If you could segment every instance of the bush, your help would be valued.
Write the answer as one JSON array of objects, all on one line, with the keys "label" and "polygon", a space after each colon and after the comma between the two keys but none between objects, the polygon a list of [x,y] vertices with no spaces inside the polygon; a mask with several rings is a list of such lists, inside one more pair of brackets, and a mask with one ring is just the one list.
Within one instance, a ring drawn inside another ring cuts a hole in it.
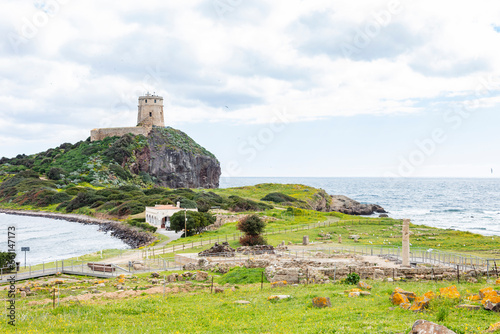
[{"label": "bush", "polygon": [[0,268],[7,268],[10,270],[14,270],[15,268],[15,260],[16,254],[12,252],[0,252]]},{"label": "bush", "polygon": [[267,244],[267,240],[263,237],[260,235],[246,235],[242,237],[241,237],[239,241],[239,243],[243,246],[250,246],[261,245],[265,245]]},{"label": "bush", "polygon": [[237,225],[237,229],[245,233],[245,236],[240,238],[240,244],[244,246],[264,245],[268,242],[260,235],[264,230],[265,226],[265,222],[258,215],[254,214],[245,217],[239,221]]},{"label": "bush", "polygon": [[113,164],[109,166],[109,170],[117,177],[123,180],[128,180],[132,178],[132,174],[127,170],[118,165]]},{"label": "bush", "polygon": [[126,222],[132,226],[137,227],[144,230],[149,232],[154,233],[157,231],[157,227],[151,225],[147,223],[146,223],[144,219],[132,219]]},{"label": "bush", "polygon": [[344,284],[355,285],[360,281],[360,276],[356,273],[350,273],[352,274],[348,274],[346,278],[343,280]]},{"label": "bush", "polygon": [[52,180],[61,180],[63,175],[67,174],[66,173],[63,168],[53,167],[47,173],[47,177]]},{"label": "bush", "polygon": [[70,202],[66,209],[67,212],[71,212],[80,208],[87,206],[91,206],[94,202],[107,200],[106,199],[106,198],[97,195],[95,191],[88,191],[84,192],[79,192],[76,197],[72,200]]},{"label": "bush", "polygon": [[124,216],[132,215],[141,213],[145,211],[145,205],[137,201],[129,201],[122,204],[109,212],[109,213],[113,215]]},{"label": "bush", "polygon": [[72,197],[68,194],[65,192],[58,192],[51,197],[51,204],[56,204],[61,203],[66,201],[70,201]]},{"label": "bush", "polygon": [[271,193],[267,194],[264,198],[260,199],[263,201],[269,201],[277,203],[290,202],[294,202],[298,201],[298,200],[290,196],[281,193],[275,192],[276,193]]},{"label": "bush", "polygon": [[260,211],[273,209],[273,207],[269,205],[264,203],[260,203],[250,200],[242,198],[238,196],[230,196],[228,200],[228,205],[227,203],[226,208],[235,212],[252,211]]},{"label": "bush", "polygon": [[186,228],[187,226],[187,236],[201,233],[206,227],[214,223],[216,219],[212,214],[193,211],[180,211],[171,216],[170,220],[171,228],[177,232],[184,230],[185,222],[185,214],[187,218]]},{"label": "bush", "polygon": [[255,215],[250,215],[245,217],[239,221],[237,225],[237,229],[243,232],[247,235],[257,235],[261,234],[264,230],[265,226],[265,222],[259,216],[254,214]]}]

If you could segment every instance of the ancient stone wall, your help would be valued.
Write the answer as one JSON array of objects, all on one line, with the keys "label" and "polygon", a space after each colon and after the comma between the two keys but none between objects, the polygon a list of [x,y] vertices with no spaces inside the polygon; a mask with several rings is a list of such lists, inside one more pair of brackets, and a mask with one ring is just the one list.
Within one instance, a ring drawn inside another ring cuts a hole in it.
[{"label": "ancient stone wall", "polygon": [[118,136],[122,136],[130,133],[134,135],[143,135],[147,137],[152,128],[140,127],[124,127],[122,128],[105,128],[93,129],[91,132],[91,141],[101,140],[107,137]]}]

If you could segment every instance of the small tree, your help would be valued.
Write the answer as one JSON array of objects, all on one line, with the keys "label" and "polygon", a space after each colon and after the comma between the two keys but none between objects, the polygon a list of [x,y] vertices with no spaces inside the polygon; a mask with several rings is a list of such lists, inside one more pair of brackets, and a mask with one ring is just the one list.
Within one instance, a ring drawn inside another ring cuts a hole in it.
[{"label": "small tree", "polygon": [[183,212],[185,211],[179,211],[173,215],[170,219],[170,227],[176,232],[178,232],[185,229],[185,214],[187,219],[186,225],[187,231],[187,236],[201,233],[206,227],[214,223],[215,223],[216,219],[212,214],[193,211]]},{"label": "small tree", "polygon": [[247,216],[240,220],[237,226],[238,229],[246,234],[240,240],[240,244],[246,246],[263,245],[267,244],[266,240],[260,234],[264,231],[265,226],[265,222],[258,215],[254,214],[254,215]]}]

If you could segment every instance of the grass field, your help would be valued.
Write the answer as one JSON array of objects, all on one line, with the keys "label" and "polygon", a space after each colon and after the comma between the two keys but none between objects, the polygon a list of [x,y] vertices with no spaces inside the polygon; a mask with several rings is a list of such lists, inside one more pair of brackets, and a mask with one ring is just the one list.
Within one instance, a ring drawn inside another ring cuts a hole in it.
[{"label": "grass field", "polygon": [[[237,285],[234,292],[227,288],[223,294],[211,294],[209,287],[193,292],[169,294],[164,299],[162,294],[142,296],[121,301],[104,299],[79,303],[64,304],[52,310],[52,305],[26,307],[23,301],[18,302],[18,332],[29,333],[252,333],[407,333],[416,319],[424,319],[442,324],[458,333],[482,333],[493,323],[500,321],[499,314],[483,310],[471,311],[455,308],[464,300],[435,299],[424,312],[416,313],[393,306],[388,298],[396,286],[413,291],[419,295],[431,290],[435,292],[454,283],[446,282],[407,282],[391,283],[366,281],[374,286],[369,297],[349,298],[343,292],[353,286],[335,284],[272,288],[268,284],[260,291],[260,284]],[[463,283],[457,286],[463,297],[487,285],[483,282],[474,284]],[[331,298],[332,308],[313,309],[311,299],[318,296]],[[276,294],[292,296],[289,300],[268,301],[268,297]],[[0,326],[0,332],[15,333],[3,322]],[[238,300],[250,301],[248,305],[233,304]]]}]

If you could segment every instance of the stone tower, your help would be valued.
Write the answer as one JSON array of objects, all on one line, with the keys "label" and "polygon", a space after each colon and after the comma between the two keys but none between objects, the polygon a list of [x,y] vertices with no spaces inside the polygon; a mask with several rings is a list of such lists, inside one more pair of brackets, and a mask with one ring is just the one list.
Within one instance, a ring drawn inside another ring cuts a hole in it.
[{"label": "stone tower", "polygon": [[163,101],[163,97],[156,95],[151,95],[147,92],[146,96],[139,96],[138,115],[138,122],[137,126],[140,126],[151,129],[153,126],[164,127]]}]

